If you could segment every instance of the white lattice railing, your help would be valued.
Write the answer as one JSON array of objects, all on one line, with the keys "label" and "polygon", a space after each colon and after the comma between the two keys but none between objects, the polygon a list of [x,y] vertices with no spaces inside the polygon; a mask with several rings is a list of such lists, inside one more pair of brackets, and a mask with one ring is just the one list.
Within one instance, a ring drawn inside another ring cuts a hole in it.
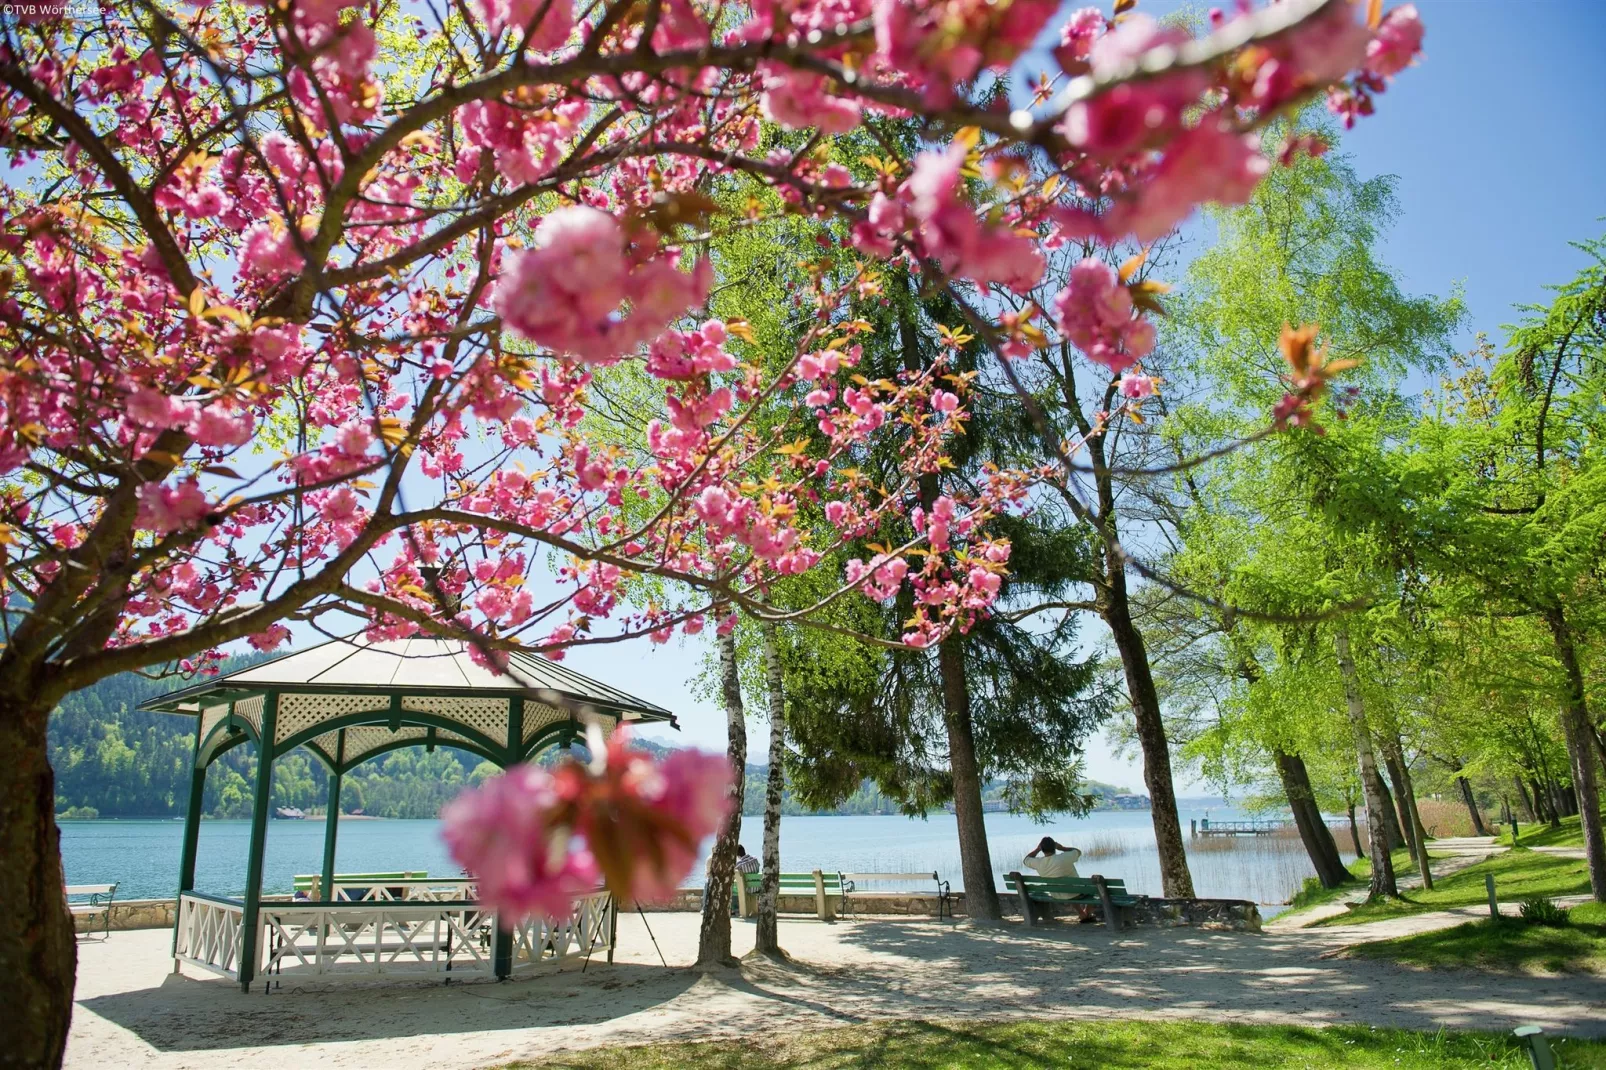
[{"label": "white lattice railing", "polygon": [[[372,901],[361,903],[262,905],[264,964],[258,976],[263,981],[290,981],[299,977],[338,978],[372,978],[376,976],[433,976],[469,979],[494,977],[495,914],[470,902]],[[605,891],[580,899],[570,917],[560,922],[528,921],[513,928],[511,969],[518,974],[541,965],[608,951],[612,934],[612,900]]]},{"label": "white lattice railing", "polygon": [[[495,913],[468,901],[442,902],[411,898],[405,901],[383,900],[321,904],[263,903],[260,909],[261,937],[258,943],[256,979],[269,982],[311,977],[326,979],[389,976],[487,978],[494,976]],[[560,921],[534,920],[518,923],[512,931],[511,970],[518,975],[543,965],[607,952],[612,946],[614,905],[608,893],[600,891],[579,899],[571,916]],[[174,953],[177,960],[237,980],[244,908],[240,901],[187,892],[180,900]],[[415,882],[439,886],[444,882]]]},{"label": "white lattice railing", "polygon": [[570,918],[554,923],[545,919],[532,919],[519,923],[513,931],[512,967],[515,974],[544,964],[568,958],[584,957],[611,949],[613,901],[608,892],[598,892],[578,900]]},{"label": "white lattice railing", "polygon": [[186,893],[180,897],[176,926],[174,958],[203,969],[230,977],[237,977],[244,907],[239,901],[212,897],[197,893]]},{"label": "white lattice railing", "polygon": [[466,978],[493,975],[492,948],[494,913],[469,903],[444,904],[375,902],[371,904],[264,905],[261,911],[265,960],[261,980],[288,980],[300,976],[338,977],[348,976],[460,974]]},{"label": "white lattice railing", "polygon": [[476,883],[469,878],[448,879],[410,879],[386,880],[381,883],[371,880],[333,881],[333,899],[337,902],[462,902],[476,899]]}]

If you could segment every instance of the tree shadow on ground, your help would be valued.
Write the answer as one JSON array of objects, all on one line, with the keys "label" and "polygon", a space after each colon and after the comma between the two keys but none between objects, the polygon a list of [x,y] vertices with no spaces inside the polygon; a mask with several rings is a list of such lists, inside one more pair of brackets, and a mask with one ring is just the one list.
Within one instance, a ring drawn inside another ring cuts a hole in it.
[{"label": "tree shadow on ground", "polygon": [[697,982],[699,975],[690,969],[617,963],[592,965],[586,972],[570,969],[505,982],[479,981],[446,985],[436,982],[305,982],[263,994],[260,987],[246,995],[231,981],[169,975],[159,986],[83,999],[78,1005],[128,1030],[159,1051],[190,1051],[411,1037],[427,1035],[599,1024],[672,1002]]},{"label": "tree shadow on ground", "polygon": [[919,1015],[1066,1016],[1180,1016],[1267,1022],[1363,1023],[1422,1030],[1508,1028],[1531,1021],[1552,1030],[1591,1035],[1606,1034],[1606,1021],[1598,1012],[1606,1003],[1606,979],[1586,976],[1526,980],[1514,988],[1512,978],[1471,970],[1435,972],[1431,980],[1391,964],[1330,956],[1332,941],[1298,932],[1267,934],[1185,928],[1137,928],[1113,935],[1100,926],[1061,921],[1031,928],[1018,923],[995,928],[940,928],[929,923],[888,921],[845,928],[839,939],[878,956],[896,957],[909,965],[875,984],[880,993],[851,1001],[853,1011],[875,1017],[875,1002],[913,1003]]}]

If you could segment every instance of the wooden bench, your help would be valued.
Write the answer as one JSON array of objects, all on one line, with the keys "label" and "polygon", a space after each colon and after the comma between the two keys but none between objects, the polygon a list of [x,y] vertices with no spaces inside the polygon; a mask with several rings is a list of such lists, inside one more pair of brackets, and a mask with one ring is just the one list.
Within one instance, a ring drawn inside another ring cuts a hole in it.
[{"label": "wooden bench", "polygon": [[[118,883],[107,884],[75,885],[64,886],[70,912],[75,916],[83,916],[91,918],[98,915],[103,917],[103,936],[109,937],[110,910]],[[73,902],[73,897],[84,897],[78,902]]]},{"label": "wooden bench", "polygon": [[1022,874],[1017,871],[1005,875],[1006,888],[1017,895],[1027,926],[1036,924],[1032,903],[1083,906],[1099,906],[1110,932],[1119,932],[1139,899],[1127,892],[1123,880],[1109,880],[1097,874],[1087,878],[1054,878]]},{"label": "wooden bench", "polygon": [[[779,873],[779,895],[811,895],[815,898],[816,914],[822,922],[834,920],[835,915],[829,900],[834,897],[840,901],[845,893],[842,874],[815,870],[807,873]],[[740,917],[747,918],[756,914],[758,896],[762,881],[762,873],[737,873],[740,879],[736,884]]]},{"label": "wooden bench", "polygon": [[926,873],[844,873],[840,875],[844,885],[843,902],[843,914],[852,914],[852,897],[856,894],[863,896],[869,894],[867,889],[861,890],[859,885],[874,882],[895,882],[904,883],[934,881],[938,906],[937,917],[940,921],[945,916],[953,918],[950,883],[940,879],[939,874],[934,871]]},{"label": "wooden bench", "polygon": [[[427,873],[423,871],[399,871],[382,873],[335,873],[332,880],[338,884],[356,882],[369,882],[382,885],[389,881],[417,880],[427,878]],[[293,877],[293,892],[296,899],[317,900],[321,898],[321,874],[298,874]],[[347,888],[348,897],[354,900],[360,900],[364,897],[359,893],[367,890]],[[402,899],[405,891],[398,888],[392,898]]]}]

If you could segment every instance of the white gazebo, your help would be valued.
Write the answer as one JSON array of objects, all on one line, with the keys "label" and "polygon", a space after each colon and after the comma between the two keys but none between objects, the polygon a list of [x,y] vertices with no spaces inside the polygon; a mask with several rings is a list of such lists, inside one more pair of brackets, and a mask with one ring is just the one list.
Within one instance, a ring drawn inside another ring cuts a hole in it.
[{"label": "white gazebo", "polygon": [[[502,922],[475,901],[472,879],[412,880],[390,876],[341,882],[334,871],[342,774],[371,757],[406,746],[459,747],[506,769],[552,746],[568,746],[583,736],[586,722],[598,722],[607,732],[622,722],[678,724],[670,712],[539,656],[514,653],[502,673],[477,665],[464,642],[423,637],[380,643],[354,637],[328,642],[167,694],[144,705],[148,710],[196,717],[196,742],[182,853],[174,960],[226,975],[248,991],[255,977],[313,975],[322,979],[390,974],[505,977],[548,960],[612,947],[613,905],[603,890],[580,901],[571,919]],[[303,746],[329,768],[329,801],[321,876],[311,900],[284,905],[262,903],[262,871],[273,761]],[[250,740],[259,750],[244,896],[238,899],[194,890],[195,864],[206,770],[219,755]]]}]

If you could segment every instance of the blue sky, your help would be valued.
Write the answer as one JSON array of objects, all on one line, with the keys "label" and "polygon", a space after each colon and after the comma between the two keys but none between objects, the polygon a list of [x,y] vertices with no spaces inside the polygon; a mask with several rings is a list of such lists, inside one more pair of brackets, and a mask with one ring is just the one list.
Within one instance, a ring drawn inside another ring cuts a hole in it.
[{"label": "blue sky", "polygon": [[[1424,59],[1378,100],[1378,114],[1360,122],[1341,144],[1362,175],[1397,175],[1400,216],[1386,243],[1387,256],[1410,291],[1445,294],[1457,281],[1464,286],[1469,313],[1465,344],[1481,329],[1500,341],[1500,325],[1514,321],[1516,305],[1545,300],[1544,285],[1567,280],[1585,261],[1567,242],[1606,233],[1606,41],[1606,1],[1418,0],[1427,30]],[[703,648],[687,644],[655,648],[643,643],[571,652],[568,664],[666,705],[681,715],[680,741],[708,747],[723,746],[723,716],[715,704],[695,695],[689,683],[699,670]],[[1142,789],[1140,766],[1099,740],[1087,758],[1089,776]],[[1146,2],[1140,7],[1158,16],[1183,5]],[[1086,639],[1101,642],[1097,627],[1088,626]]]}]

